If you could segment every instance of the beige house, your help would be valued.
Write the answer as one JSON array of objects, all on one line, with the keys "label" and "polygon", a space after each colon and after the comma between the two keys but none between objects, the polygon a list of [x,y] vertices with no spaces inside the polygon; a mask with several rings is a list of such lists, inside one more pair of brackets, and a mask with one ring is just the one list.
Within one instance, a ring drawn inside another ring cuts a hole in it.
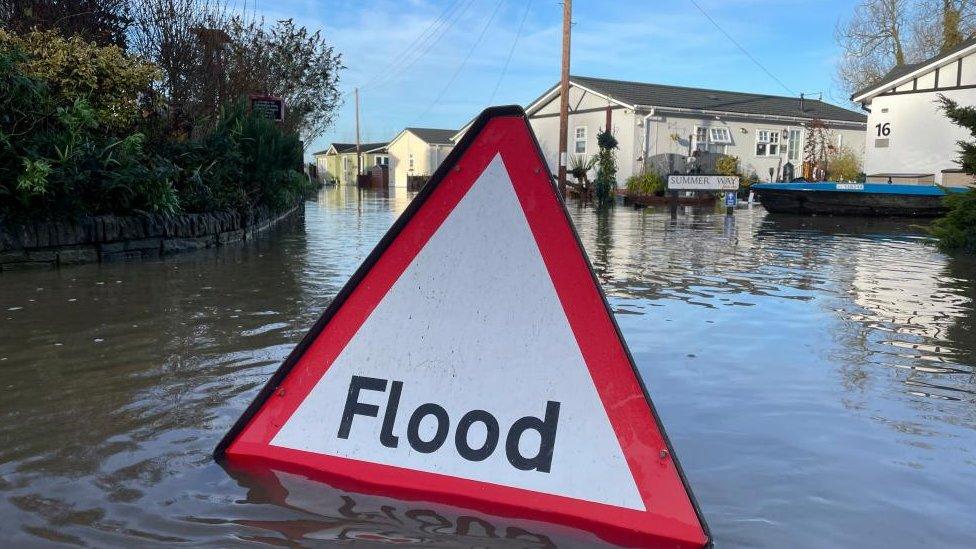
[{"label": "beige house", "polygon": [[[314,153],[315,162],[318,176],[321,181],[352,185],[356,185],[356,143],[332,143],[328,149]],[[362,143],[360,147],[362,158],[361,168],[364,174],[375,165],[389,165],[390,157],[387,151],[387,143]]]},{"label": "beige house", "polygon": [[[676,159],[688,158],[695,150],[739,157],[741,172],[748,174],[754,173],[764,181],[780,178],[786,163],[793,164],[796,176],[800,173],[808,127],[815,121],[827,126],[823,138],[830,150],[848,149],[863,158],[867,116],[863,114],[820,101],[806,98],[713,90],[577,76],[570,76],[568,155],[589,158],[598,151],[597,135],[605,126],[609,109],[613,132],[619,143],[617,154],[619,183],[647,168],[666,172]],[[559,155],[559,88],[558,83],[527,107],[526,111],[535,134],[553,172],[557,172]],[[681,171],[681,167],[673,164],[672,171]]]},{"label": "beige house", "polygon": [[446,157],[453,148],[454,142],[450,138],[458,131],[450,129],[415,128],[404,128],[389,144],[387,148],[390,158],[391,165],[390,172],[393,186],[406,188],[408,176],[431,175]]}]

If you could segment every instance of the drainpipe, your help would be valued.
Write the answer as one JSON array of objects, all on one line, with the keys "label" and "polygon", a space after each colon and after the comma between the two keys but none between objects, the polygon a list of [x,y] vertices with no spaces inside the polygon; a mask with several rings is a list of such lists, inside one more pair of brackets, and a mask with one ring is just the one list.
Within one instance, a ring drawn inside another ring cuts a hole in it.
[{"label": "drainpipe", "polygon": [[[654,116],[655,111],[652,107],[648,112],[648,114],[643,117],[642,123],[644,130],[644,139],[643,162],[645,167],[649,156],[650,148],[650,138],[649,125],[648,121],[650,117]],[[644,167],[642,166],[642,172]]]}]

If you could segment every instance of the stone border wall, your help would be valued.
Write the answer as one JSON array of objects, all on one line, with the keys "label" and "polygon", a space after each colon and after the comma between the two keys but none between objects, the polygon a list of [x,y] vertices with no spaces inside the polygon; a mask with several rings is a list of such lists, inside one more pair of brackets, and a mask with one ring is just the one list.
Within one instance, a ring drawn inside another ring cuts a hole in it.
[{"label": "stone border wall", "polygon": [[274,212],[264,209],[257,209],[246,213],[222,212],[196,214],[166,215],[94,216],[75,221],[61,221],[30,224],[16,227],[0,226],[0,272],[22,269],[108,261],[157,258],[166,255],[224,245],[244,240],[275,225],[283,219],[304,214],[303,201],[286,210]]}]

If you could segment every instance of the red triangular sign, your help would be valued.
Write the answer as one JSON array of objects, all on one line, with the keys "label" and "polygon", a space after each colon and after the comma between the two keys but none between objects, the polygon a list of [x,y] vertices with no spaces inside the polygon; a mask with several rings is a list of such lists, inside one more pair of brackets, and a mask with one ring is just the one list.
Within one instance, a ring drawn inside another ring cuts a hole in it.
[{"label": "red triangular sign", "polygon": [[708,533],[567,214],[521,107],[498,107],[482,112],[458,145],[219,446],[216,455],[239,464],[285,465],[311,476],[352,480],[365,488],[532,519],[552,521],[593,531],[615,543],[647,547],[701,547],[708,543]]}]

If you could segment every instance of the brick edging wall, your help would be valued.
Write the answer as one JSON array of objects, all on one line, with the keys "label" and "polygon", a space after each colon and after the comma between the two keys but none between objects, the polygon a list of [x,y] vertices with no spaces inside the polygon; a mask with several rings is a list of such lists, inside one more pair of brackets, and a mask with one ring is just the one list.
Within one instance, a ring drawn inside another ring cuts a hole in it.
[{"label": "brick edging wall", "polygon": [[154,258],[170,254],[224,245],[244,240],[273,226],[285,218],[304,213],[304,200],[284,211],[272,211],[262,208],[243,213],[233,211],[193,214],[167,215],[152,214],[123,216],[107,215],[90,217],[75,221],[61,221],[36,223],[13,227],[0,226],[0,272],[25,268],[42,267],[131,259]]}]

